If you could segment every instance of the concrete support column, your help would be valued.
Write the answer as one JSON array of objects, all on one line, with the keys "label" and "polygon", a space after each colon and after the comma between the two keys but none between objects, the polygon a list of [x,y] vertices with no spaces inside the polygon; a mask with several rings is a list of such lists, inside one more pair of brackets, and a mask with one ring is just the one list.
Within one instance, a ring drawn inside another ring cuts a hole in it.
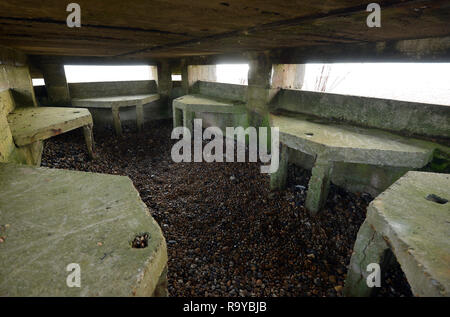
[{"label": "concrete support column", "polygon": [[171,108],[170,98],[173,86],[172,85],[172,78],[171,65],[168,60],[162,60],[157,63],[158,85],[158,93],[160,94],[160,98],[161,102]]},{"label": "concrete support column", "polygon": [[119,107],[117,106],[112,106],[111,110],[112,112],[113,122],[116,134],[116,135],[121,136],[122,134],[122,129],[121,125]]},{"label": "concrete support column", "polygon": [[328,194],[332,170],[333,162],[317,157],[312,170],[312,174],[308,186],[308,190],[305,205],[311,214],[316,214],[323,206],[326,200]]},{"label": "concrete support column", "polygon": [[277,172],[271,174],[270,177],[270,184],[271,190],[280,190],[285,188],[286,186],[287,175],[288,169],[288,155],[289,151],[287,146],[283,144],[281,144],[280,158],[279,162],[279,166]]},{"label": "concrete support column", "polygon": [[389,247],[381,234],[375,231],[366,219],[358,232],[357,239],[355,243],[344,288],[344,296],[362,297],[371,296],[376,289],[375,287],[369,288],[367,284],[367,278],[371,271],[367,271],[367,266],[372,263],[380,264],[381,272],[383,272],[388,266],[391,261],[390,253],[388,253]]},{"label": "concrete support column", "polygon": [[183,111],[184,110],[173,107],[173,128],[174,128],[178,127],[183,126]]},{"label": "concrete support column", "polygon": [[84,136],[88,151],[89,157],[92,159],[94,159],[94,149],[95,151],[94,144],[93,130],[93,126],[92,124],[88,124],[90,125],[83,126],[83,130]]},{"label": "concrete support column", "polygon": [[183,126],[187,128],[188,128],[191,133],[192,137],[193,136],[193,132],[194,116],[195,115],[194,112],[187,110],[183,110]]},{"label": "concrete support column", "polygon": [[251,112],[255,112],[263,115],[267,114],[269,109],[268,104],[270,102],[271,88],[271,81],[272,65],[269,58],[266,54],[258,54],[253,56],[249,63],[248,80],[248,87],[247,106]]},{"label": "concrete support column", "polygon": [[140,103],[136,105],[136,117],[137,127],[139,132],[143,131],[144,121],[144,110],[143,105],[144,104]]},{"label": "concrete support column", "polygon": [[65,72],[63,64],[51,63],[42,63],[40,66],[43,75],[48,96],[48,101],[49,105],[56,106],[62,106],[71,105],[70,93],[66,79]]},{"label": "concrete support column", "polygon": [[305,64],[274,64],[273,67],[272,84],[272,88],[285,89],[301,89],[303,85],[304,81],[305,73]]},{"label": "concrete support column", "polygon": [[190,89],[189,80],[189,74],[187,61],[184,58],[183,60],[182,58],[180,66],[181,68],[182,84],[181,82],[182,86],[183,95],[185,95],[189,94]]}]

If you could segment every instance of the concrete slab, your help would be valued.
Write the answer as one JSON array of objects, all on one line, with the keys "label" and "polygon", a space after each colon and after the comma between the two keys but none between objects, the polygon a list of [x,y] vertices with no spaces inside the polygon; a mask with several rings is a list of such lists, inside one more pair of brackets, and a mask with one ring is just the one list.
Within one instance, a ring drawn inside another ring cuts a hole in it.
[{"label": "concrete slab", "polygon": [[[415,296],[450,296],[450,175],[410,171],[401,178],[372,202],[368,208],[367,217],[358,235],[350,265],[346,285],[346,294],[352,296],[370,295],[370,290],[365,283],[367,275],[364,258],[380,259],[386,248],[390,248],[400,264]],[[386,245],[381,247],[373,245],[374,235],[380,236]],[[365,234],[368,229],[373,234]]]},{"label": "concrete slab", "polygon": [[[382,166],[414,168],[420,168],[426,165],[432,158],[434,149],[445,148],[437,144],[425,141],[401,136],[377,129],[365,128],[354,126],[348,124],[335,122],[303,114],[284,112],[270,114],[270,122],[272,127],[279,127],[280,143],[288,147],[310,155],[315,159],[305,205],[310,212],[315,213],[319,211],[325,202],[334,162],[356,163]],[[281,189],[285,186],[275,179],[282,179],[277,174],[284,173],[288,165],[288,161],[283,161],[277,173],[271,174],[271,179],[275,180],[271,184],[271,189]],[[444,149],[449,152],[448,148]]]},{"label": "concrete slab", "polygon": [[419,168],[427,164],[432,157],[432,153],[438,145],[428,142],[398,135],[377,129],[363,128],[343,123],[339,123],[303,114],[284,113],[280,115],[270,114],[271,125],[280,127],[280,141],[292,148],[308,154],[332,161],[337,161],[378,165]]},{"label": "concrete slab", "polygon": [[16,145],[21,146],[27,145],[40,140],[44,140],[56,135],[81,127],[93,124],[91,115],[87,109],[56,107],[29,107],[27,108],[17,108],[8,115],[7,119]]},{"label": "concrete slab", "polygon": [[[44,168],[36,168],[11,164],[0,164],[0,235],[2,239],[0,246],[0,296],[138,296],[167,295],[166,273],[167,259],[166,242],[158,225],[149,214],[148,210],[128,177]],[[66,280],[70,273],[65,270],[69,263],[79,263],[81,271],[81,287],[67,287]],[[144,248],[131,248],[131,241],[140,233],[149,233],[148,247]]]},{"label": "concrete slab", "polygon": [[160,98],[159,94],[142,94],[138,95],[133,95],[111,96],[98,97],[84,98],[72,98],[72,104],[73,106],[89,108],[111,108],[115,106],[122,107],[136,106],[138,104],[146,104],[157,100]]},{"label": "concrete slab", "polygon": [[197,94],[192,95],[186,95],[173,100],[173,106],[179,109],[192,111],[195,112],[206,112],[229,113],[245,113],[245,105],[243,102],[237,101],[215,97],[208,96]]}]

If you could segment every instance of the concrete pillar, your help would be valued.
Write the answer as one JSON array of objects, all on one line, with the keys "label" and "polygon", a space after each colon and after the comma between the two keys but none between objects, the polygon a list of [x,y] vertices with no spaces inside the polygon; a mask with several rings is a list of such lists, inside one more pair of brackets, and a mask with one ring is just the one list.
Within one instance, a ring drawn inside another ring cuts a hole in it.
[{"label": "concrete pillar", "polygon": [[305,64],[274,64],[273,67],[272,84],[272,88],[289,89],[301,89],[303,85],[304,81],[305,73]]},{"label": "concrete pillar", "polygon": [[62,106],[71,105],[70,94],[65,74],[64,65],[59,63],[42,63],[40,66],[43,75],[48,96],[48,104],[52,106]]},{"label": "concrete pillar", "polygon": [[270,100],[271,81],[272,65],[269,58],[266,54],[253,55],[249,63],[248,80],[248,93],[247,100],[248,98],[247,106],[251,112],[256,112],[264,115],[268,112],[269,108],[267,104]]},{"label": "concrete pillar", "polygon": [[136,113],[136,117],[137,127],[139,132],[143,131],[144,121],[144,108],[142,102],[138,102],[140,103],[135,106]]},{"label": "concrete pillar", "polygon": [[380,264],[381,272],[385,271],[388,267],[391,261],[391,253],[387,252],[389,250],[389,246],[383,238],[381,234],[375,231],[366,219],[361,227],[360,227],[354,247],[345,283],[344,292],[344,296],[363,297],[374,295],[375,287],[370,288],[367,284],[367,277],[372,272],[367,270],[368,265],[372,263]]},{"label": "concrete pillar", "polygon": [[287,146],[283,144],[281,144],[280,158],[279,162],[279,166],[277,172],[271,174],[270,177],[270,186],[271,190],[280,190],[285,188],[286,186],[287,175],[288,169],[288,157],[289,151]]},{"label": "concrete pillar", "polygon": [[172,80],[171,75],[172,75],[170,62],[167,60],[162,60],[157,63],[158,84],[158,92],[160,95],[160,99],[161,101],[169,106],[170,98],[173,86],[172,85]]},{"label": "concrete pillar", "polygon": [[94,144],[93,129],[93,125],[89,124],[90,125],[83,126],[83,131],[86,144],[88,151],[89,157],[92,159],[94,159]]},{"label": "concrete pillar", "polygon": [[120,118],[120,113],[119,108],[118,106],[114,106],[111,108],[112,114],[114,127],[116,134],[116,135],[120,136],[123,134],[122,131],[121,123]]},{"label": "concrete pillar", "polygon": [[187,128],[188,128],[191,133],[192,137],[193,135],[194,117],[194,112],[187,110],[183,110],[183,126]]},{"label": "concrete pillar", "polygon": [[178,127],[183,126],[183,111],[184,110],[173,107],[173,128],[174,128]]},{"label": "concrete pillar", "polygon": [[[263,127],[270,127],[269,118],[270,102],[278,90],[271,88],[271,83],[272,65],[269,56],[263,53],[249,55],[250,57],[248,76],[247,103],[246,102],[247,111],[248,125],[256,128]],[[267,147],[270,151],[271,141],[270,129],[267,134]]]},{"label": "concrete pillar", "polygon": [[322,208],[326,200],[328,194],[332,170],[333,162],[317,157],[312,170],[312,174],[308,186],[308,190],[305,205],[309,212],[314,215]]},{"label": "concrete pillar", "polygon": [[183,95],[185,95],[189,94],[189,90],[190,84],[189,86],[188,69],[188,65],[186,60],[182,58],[181,63],[181,68],[182,84],[181,82],[182,87]]}]

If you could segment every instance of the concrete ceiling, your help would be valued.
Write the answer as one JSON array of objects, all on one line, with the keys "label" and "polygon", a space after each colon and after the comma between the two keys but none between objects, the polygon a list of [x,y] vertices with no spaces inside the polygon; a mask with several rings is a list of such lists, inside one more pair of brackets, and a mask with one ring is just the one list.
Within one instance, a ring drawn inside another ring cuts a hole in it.
[{"label": "concrete ceiling", "polygon": [[50,0],[1,0],[0,5],[0,45],[12,47],[33,55],[79,56],[150,59],[221,54],[231,54],[249,51],[259,51],[297,47],[305,51],[319,48],[323,51],[341,45],[356,45],[414,39],[450,37],[450,0],[404,0],[378,1],[382,8],[382,28],[367,28],[366,23],[368,1],[346,0],[307,1],[281,0],[272,1],[262,0],[245,1],[239,0],[174,0],[138,1],[110,0],[106,1],[92,0],[77,0],[81,7],[81,28],[67,28],[66,23],[66,5],[72,1]]}]

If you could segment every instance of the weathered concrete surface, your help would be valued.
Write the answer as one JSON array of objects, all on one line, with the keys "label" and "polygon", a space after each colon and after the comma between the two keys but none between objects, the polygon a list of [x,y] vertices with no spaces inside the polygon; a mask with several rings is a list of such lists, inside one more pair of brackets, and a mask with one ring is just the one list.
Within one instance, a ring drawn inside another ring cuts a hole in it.
[{"label": "weathered concrete surface", "polygon": [[346,124],[333,122],[302,114],[282,113],[284,114],[271,114],[270,118],[272,126],[280,128],[280,141],[297,150],[332,161],[392,166],[400,166],[414,168],[419,168],[427,164],[431,158],[433,150],[440,146],[433,143],[401,136],[380,130],[353,126]]},{"label": "weathered concrete surface", "polygon": [[18,107],[35,106],[37,105],[33,87],[26,56],[19,52],[11,49],[0,46],[0,90],[11,89],[14,98]]},{"label": "weathered concrete surface", "polygon": [[[202,113],[207,114],[206,119],[211,119],[211,115],[213,115],[212,121],[221,121],[222,125],[226,122],[231,123],[233,127],[238,123],[246,123],[246,111],[245,106],[242,102],[221,98],[220,98],[195,94],[193,95],[186,95],[173,100],[173,117],[174,127],[178,127],[182,121],[184,127],[186,127],[192,131],[193,127],[193,121],[194,117],[202,117]],[[221,118],[223,113],[224,116],[232,116],[230,120],[225,120]]]},{"label": "weathered concrete surface", "polygon": [[7,119],[9,113],[15,109],[15,103],[10,89],[0,90],[0,162],[13,162],[32,165],[40,165],[41,156],[43,148],[43,144],[42,141],[37,141],[19,148],[15,145],[10,126]]},{"label": "weathered concrete surface", "polygon": [[[82,10],[90,14],[82,16],[82,29],[76,30],[66,27],[65,3],[55,0],[47,0],[45,4],[30,2],[23,11],[23,1],[12,0],[0,2],[0,11],[4,12],[0,24],[5,31],[0,41],[12,44],[15,48],[24,50],[29,54],[90,56],[114,56],[147,59],[238,53],[245,51],[280,51],[283,58],[295,54],[282,48],[298,47],[307,52],[310,59],[352,55],[356,57],[370,54],[379,60],[393,56],[425,58],[436,56],[448,60],[448,42],[441,39],[448,36],[448,0],[425,1],[423,7],[415,1],[390,0],[382,2],[382,28],[368,29],[365,24],[367,16],[367,3],[355,0],[304,1],[300,5],[294,1],[282,0],[276,1],[256,0],[251,3],[225,2],[213,2],[206,0],[198,0],[194,3],[175,0],[156,2],[129,2],[125,5],[123,1],[111,0],[101,5],[87,0],[79,0]],[[441,40],[440,45],[417,45],[398,47],[399,40],[432,39]],[[352,53],[361,45],[369,48],[362,54]],[[349,45],[337,54],[335,46]]]},{"label": "weathered concrete surface", "polygon": [[[152,95],[157,95],[158,87],[155,80],[141,80],[137,81],[98,82],[88,83],[69,83],[69,89],[75,105],[79,99],[84,99],[99,98],[115,96]],[[171,109],[166,105],[167,101],[160,94],[159,99],[152,100],[148,103],[143,104],[143,124],[152,120],[166,119],[171,117]],[[91,107],[89,102],[82,107],[88,107],[92,115],[96,130],[112,127],[114,127],[113,115],[110,107],[100,107],[106,105],[102,104],[97,107]],[[120,123],[122,127],[125,126],[134,127],[137,123],[139,115],[134,107],[122,107],[120,110]],[[41,104],[46,104],[45,97],[38,94],[38,98]],[[156,67],[151,67],[152,70],[156,71]],[[142,127],[142,124],[137,125]]]},{"label": "weathered concrete surface", "polygon": [[15,143],[19,146],[27,145],[39,140],[43,140],[62,133],[87,125],[92,125],[92,118],[88,110],[86,109],[59,107],[37,107],[35,108],[17,108],[8,115],[8,121],[13,137]]},{"label": "weathered concrete surface", "polygon": [[[360,275],[365,271],[367,258],[372,257],[375,262],[380,253],[387,247],[379,245],[374,247],[372,240],[373,235],[381,236],[398,260],[415,296],[450,296],[450,202],[450,175],[420,172],[409,172],[380,195],[369,205],[366,219],[358,235],[350,265],[346,283],[346,294],[351,295],[366,295],[367,291],[359,281],[365,277]],[[434,195],[442,200],[432,199],[430,195]]]},{"label": "weathered concrete surface", "polygon": [[17,148],[14,143],[10,127],[6,116],[17,107],[36,107],[36,101],[30,75],[26,56],[16,51],[2,47],[0,47],[0,143],[0,162],[13,162],[34,165],[39,165],[43,148],[42,142],[38,141],[21,148]]},{"label": "weathered concrete surface", "polygon": [[[369,164],[383,166],[405,167],[410,169],[423,167],[431,160],[434,150],[441,146],[428,142],[404,137],[383,131],[374,129],[361,128],[340,123],[335,123],[314,117],[301,114],[285,113],[284,115],[278,114],[270,114],[271,126],[279,127],[280,135],[280,142],[292,149],[311,155],[315,160],[306,201],[306,207],[313,213],[318,212],[325,202],[334,162]],[[280,183],[273,181],[271,189],[279,189],[285,186],[274,186]],[[283,172],[279,170],[277,173],[271,174],[271,178],[280,178],[277,174]]]},{"label": "weathered concrete surface", "polygon": [[[197,92],[195,86],[197,82],[205,83],[206,86],[210,84],[214,86],[217,79],[216,65],[186,65],[186,62],[184,60],[184,74],[182,74],[182,79],[184,83],[185,89],[185,94],[198,93],[205,94],[205,92],[210,92],[214,93],[215,89],[205,89],[202,92],[201,85],[199,85],[200,90]],[[225,95],[213,95],[212,96],[227,98],[230,98]],[[229,99],[234,99],[233,97]]]},{"label": "weathered concrete surface", "polygon": [[122,107],[136,106],[138,104],[146,104],[155,101],[159,99],[159,94],[142,94],[138,95],[123,95],[105,96],[99,97],[77,98],[72,98],[72,105],[75,106],[89,108],[111,108],[115,106]]},{"label": "weathered concrete surface", "polygon": [[198,93],[205,96],[209,96],[228,99],[237,101],[246,102],[247,98],[247,90],[248,86],[244,85],[240,85],[223,83],[202,81],[198,81]]},{"label": "weathered concrete surface", "polygon": [[157,65],[158,83],[157,87],[157,91],[160,95],[162,104],[168,108],[166,109],[170,109],[171,101],[171,96],[173,88],[173,84],[171,76],[172,76],[172,64],[167,60],[165,59],[160,61]]},{"label": "weathered concrete surface", "polygon": [[271,85],[273,88],[290,89],[296,89],[298,90],[302,88],[304,80],[305,74],[306,64],[275,64],[271,67],[273,68],[272,81]]},{"label": "weathered concrete surface", "polygon": [[426,104],[394,100],[335,94],[293,90],[281,90],[277,97],[277,107],[285,110],[307,114],[335,120],[340,120],[359,125],[383,129],[410,134],[443,137],[450,137],[450,107],[441,105]]},{"label": "weathered concrete surface", "polygon": [[70,105],[70,95],[65,73],[64,65],[61,63],[43,63],[38,66],[42,72],[45,82],[45,86],[47,91],[48,99],[48,104],[54,106],[63,106]]},{"label": "weathered concrete surface", "polygon": [[75,106],[89,108],[104,108],[111,109],[115,130],[117,135],[122,135],[122,130],[119,112],[120,108],[124,108],[132,106],[135,106],[136,116],[136,123],[139,131],[143,130],[144,120],[144,105],[160,100],[160,94],[144,94],[142,95],[111,96],[84,98],[72,98],[72,105]]},{"label": "weathered concrete surface", "polygon": [[[356,163],[334,162],[331,177],[331,182],[336,185],[342,187],[351,192],[360,192],[368,193],[375,197],[388,188],[392,184],[407,172],[411,168],[403,167],[399,167],[381,166]],[[312,170],[315,160],[314,156],[292,149],[289,150],[289,160],[290,164],[294,164],[309,170]]]},{"label": "weathered concrete surface", "polygon": [[8,131],[11,135],[14,142],[18,147],[16,157],[13,156],[8,159],[4,158],[4,162],[13,162],[22,163],[39,166],[43,147],[43,145],[41,141],[56,135],[78,128],[83,127],[88,151],[90,157],[94,159],[94,141],[92,129],[93,124],[91,115],[87,109],[48,107],[29,107],[25,108],[17,108],[7,116]]},{"label": "weathered concrete surface", "polygon": [[[0,296],[138,296],[167,295],[166,280],[165,276],[167,261],[166,242],[159,227],[140,198],[130,179],[126,177],[44,168],[34,168],[10,164],[0,164],[0,235],[6,238],[0,245]],[[66,266],[71,263],[79,263],[81,270],[81,287],[68,288],[66,278],[71,273],[66,271]],[[148,247],[139,249],[132,248],[130,243],[136,235],[145,232],[149,233]]]},{"label": "weathered concrete surface", "polygon": [[140,80],[136,81],[124,81],[102,82],[74,83],[68,83],[71,98],[93,98],[109,96],[141,95],[152,94],[157,93],[157,85],[155,80]]},{"label": "weathered concrete surface", "polygon": [[183,96],[178,98],[173,101],[173,107],[181,109],[185,109],[190,111],[207,112],[230,113],[245,113],[245,106],[242,102],[230,100],[229,99],[213,97],[196,94],[193,95],[189,95]]},{"label": "weathered concrete surface", "polygon": [[286,185],[287,176],[288,172],[289,150],[289,149],[286,145],[282,144],[281,145],[279,164],[278,170],[276,173],[272,173],[271,175],[270,182],[270,187],[274,189],[284,189]]},{"label": "weathered concrete surface", "polygon": [[333,166],[333,162],[318,156],[316,159],[308,185],[308,191],[305,203],[305,207],[313,214],[317,213],[324,204],[328,195],[329,187]]},{"label": "weathered concrete surface", "polygon": [[[365,221],[358,232],[358,237],[355,243],[353,252],[345,284],[344,292],[345,296],[358,297],[366,297],[375,295],[377,290],[375,287],[369,288],[367,285],[367,278],[372,271],[373,270],[367,271],[367,267],[372,263],[379,264],[381,272],[382,273],[388,268],[387,261],[389,246],[383,238],[381,234],[375,231],[371,225],[366,221]],[[384,284],[382,280],[380,284]]]}]

